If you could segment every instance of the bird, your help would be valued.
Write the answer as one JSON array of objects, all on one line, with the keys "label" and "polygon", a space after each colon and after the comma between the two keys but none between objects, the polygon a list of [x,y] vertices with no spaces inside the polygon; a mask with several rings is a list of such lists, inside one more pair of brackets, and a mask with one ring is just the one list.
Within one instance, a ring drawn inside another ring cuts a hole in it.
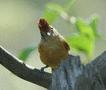
[{"label": "bird", "polygon": [[50,67],[53,69],[56,69],[60,64],[62,61],[66,59],[69,54],[69,52],[70,48],[68,44],[64,38],[55,28],[50,25],[49,24],[44,18],[40,18],[38,22],[38,26],[40,33],[41,38],[39,43],[38,48],[39,55],[41,60],[46,66],[42,68],[42,72],[45,68]]}]

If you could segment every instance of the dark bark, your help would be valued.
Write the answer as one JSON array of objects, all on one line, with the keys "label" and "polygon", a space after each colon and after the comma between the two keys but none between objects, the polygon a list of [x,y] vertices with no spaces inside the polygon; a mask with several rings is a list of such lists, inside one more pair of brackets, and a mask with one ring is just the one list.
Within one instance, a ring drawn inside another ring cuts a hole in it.
[{"label": "dark bark", "polygon": [[85,65],[81,64],[80,59],[79,57],[70,55],[68,56],[67,60],[62,63],[59,68],[53,71],[52,80],[52,84],[49,90],[106,90],[106,52],[104,52],[104,53],[95,59],[95,60],[88,64],[84,66]]},{"label": "dark bark", "polygon": [[27,65],[26,65],[20,60],[11,54],[2,47],[0,47],[0,64],[2,65],[17,76],[23,79],[36,84],[41,86],[47,88],[50,86],[51,80],[51,74],[50,74],[46,72],[41,72],[40,70],[36,69],[34,69],[30,67]]}]

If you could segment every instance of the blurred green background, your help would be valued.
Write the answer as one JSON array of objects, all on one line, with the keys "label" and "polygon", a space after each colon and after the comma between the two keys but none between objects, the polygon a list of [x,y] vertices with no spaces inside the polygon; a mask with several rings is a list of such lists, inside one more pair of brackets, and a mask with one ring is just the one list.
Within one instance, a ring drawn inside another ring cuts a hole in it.
[{"label": "blurred green background", "polygon": [[[0,0],[0,45],[1,45],[14,55],[18,57],[19,53],[24,49],[22,48],[26,48],[30,46],[37,46],[40,40],[40,36],[37,24],[38,19],[44,15],[44,13],[47,3],[53,2],[54,3],[60,4],[62,6],[66,5],[70,0]],[[102,52],[106,50],[106,26],[105,27],[106,21],[106,1],[104,0],[76,0],[76,1],[68,12],[69,15],[71,16],[80,17],[86,19],[90,17],[92,15],[96,13],[99,17],[99,21],[98,26],[97,28],[102,37],[102,39],[97,39],[96,41],[96,45],[94,50],[94,54],[92,58],[93,59],[97,56],[101,54]],[[0,90],[41,90],[45,90],[45,89],[41,87],[23,80],[17,77],[10,72],[6,70],[3,66],[0,65]],[[52,24],[62,35],[66,37],[68,35],[72,32],[74,31],[73,26],[73,25],[66,22],[66,21],[59,17],[59,18],[56,19]],[[32,66],[40,69],[43,65],[40,60],[39,57],[37,50],[36,50],[32,52],[25,63],[26,63]]]}]

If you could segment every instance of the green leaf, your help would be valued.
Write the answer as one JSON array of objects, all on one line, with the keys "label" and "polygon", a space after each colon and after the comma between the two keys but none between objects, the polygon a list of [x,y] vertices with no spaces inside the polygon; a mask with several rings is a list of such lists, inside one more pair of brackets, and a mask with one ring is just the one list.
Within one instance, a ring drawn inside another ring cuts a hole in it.
[{"label": "green leaf", "polygon": [[76,18],[76,22],[74,23],[76,28],[78,32],[74,35],[71,35],[71,36],[67,38],[67,42],[68,41],[70,46],[75,49],[72,50],[75,50],[79,52],[79,51],[84,53],[84,55],[85,53],[87,58],[91,58],[93,56],[95,44],[95,40],[98,34],[97,30],[98,18],[97,16],[92,16],[90,21],[89,22],[84,20],[85,19],[80,18]]},{"label": "green leaf", "polygon": [[86,56],[90,58],[91,56],[92,58],[94,47],[94,43],[95,41],[91,39],[90,39],[83,34],[79,34],[81,35],[77,34],[69,37],[67,37],[67,40],[70,46],[75,49],[75,50],[79,52],[84,52],[82,53],[86,54]]},{"label": "green leaf", "polygon": [[31,53],[33,51],[37,48],[35,47],[30,47],[23,49],[23,50],[19,55],[19,59],[23,60],[21,61],[26,61],[26,60]]},{"label": "green leaf", "polygon": [[94,39],[94,35],[93,30],[89,24],[90,23],[88,23],[82,19],[80,18],[79,17],[76,21],[75,25],[80,34],[84,34],[85,35],[91,39]]},{"label": "green leaf", "polygon": [[93,30],[95,36],[98,37],[100,36],[97,30],[98,23],[99,17],[97,15],[93,15],[91,18],[90,24],[89,24]]},{"label": "green leaf", "polygon": [[46,7],[46,9],[44,13],[44,18],[48,20],[47,21],[50,23],[54,23],[52,22],[55,21],[59,15],[61,15],[64,11],[64,10],[61,6],[61,5],[54,3],[48,3]]}]

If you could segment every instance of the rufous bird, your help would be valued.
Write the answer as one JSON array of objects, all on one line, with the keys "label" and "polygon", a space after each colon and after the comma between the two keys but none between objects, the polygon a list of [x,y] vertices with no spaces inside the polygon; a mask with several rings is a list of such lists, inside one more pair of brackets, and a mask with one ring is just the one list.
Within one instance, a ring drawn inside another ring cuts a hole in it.
[{"label": "rufous bird", "polygon": [[38,49],[40,56],[41,61],[46,65],[46,67],[48,66],[52,68],[53,69],[57,68],[61,62],[61,61],[66,59],[69,53],[70,48],[68,44],[62,35],[59,34],[56,29],[49,25],[47,21],[45,19],[41,18],[38,23],[39,31],[40,29],[41,38],[38,48]]}]

